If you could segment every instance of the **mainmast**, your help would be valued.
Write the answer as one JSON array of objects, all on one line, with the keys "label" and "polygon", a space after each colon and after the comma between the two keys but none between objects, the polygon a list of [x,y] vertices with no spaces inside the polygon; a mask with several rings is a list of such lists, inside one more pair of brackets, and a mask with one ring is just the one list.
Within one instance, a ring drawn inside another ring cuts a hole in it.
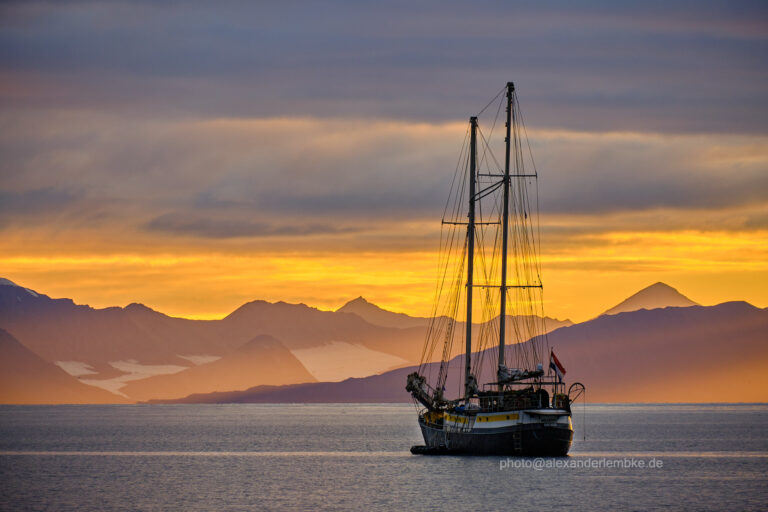
[{"label": "mainmast", "polygon": [[467,234],[467,267],[466,332],[465,371],[465,397],[469,398],[473,391],[471,371],[472,327],[473,272],[474,254],[475,223],[476,167],[476,145],[477,117],[470,117],[470,123],[471,127],[470,148],[469,191],[469,204]]},{"label": "mainmast", "polygon": [[513,105],[514,89],[514,82],[507,82],[507,89],[506,125],[505,152],[505,164],[503,182],[503,203],[502,226],[502,246],[501,269],[500,304],[500,315],[499,348],[498,352],[499,356],[499,373],[505,364],[506,305],[507,291],[507,264],[509,209],[510,175],[511,133],[511,117]]}]

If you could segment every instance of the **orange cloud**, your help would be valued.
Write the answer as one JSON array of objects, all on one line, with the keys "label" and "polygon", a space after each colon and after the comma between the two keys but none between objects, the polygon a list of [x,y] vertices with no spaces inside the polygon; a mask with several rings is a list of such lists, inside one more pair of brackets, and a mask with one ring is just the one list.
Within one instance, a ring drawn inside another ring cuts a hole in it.
[{"label": "orange cloud", "polygon": [[[389,309],[417,315],[429,315],[436,272],[440,217],[465,123],[436,124],[309,118],[155,120],[62,110],[45,117],[28,116],[13,121],[15,130],[2,135],[10,149],[0,167],[3,179],[0,189],[0,263],[3,275],[33,289],[102,307],[139,301],[169,314],[198,318],[219,318],[250,299],[283,300],[332,309],[360,294]],[[763,136],[673,135],[530,130],[541,179],[543,274],[547,315],[576,320],[592,317],[644,286],[662,279],[704,304],[743,298],[757,305],[768,304],[767,252],[768,204],[762,191],[768,154]]]}]

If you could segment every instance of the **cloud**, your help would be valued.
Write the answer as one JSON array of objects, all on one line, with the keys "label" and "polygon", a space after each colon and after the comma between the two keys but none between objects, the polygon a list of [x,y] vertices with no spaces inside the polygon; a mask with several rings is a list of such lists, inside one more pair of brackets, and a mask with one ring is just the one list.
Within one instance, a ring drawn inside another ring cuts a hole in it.
[{"label": "cloud", "polygon": [[329,225],[312,223],[294,224],[275,224],[264,222],[252,222],[235,220],[203,218],[174,213],[160,215],[147,223],[143,227],[148,230],[177,235],[187,235],[206,238],[224,238],[320,235],[347,233],[352,233],[359,230],[351,227],[341,228]]},{"label": "cloud", "polygon": [[59,107],[150,112],[165,116],[252,117],[371,117],[435,122],[461,119],[477,111],[506,80],[513,79],[526,95],[531,126],[586,131],[631,130],[653,132],[766,132],[768,93],[762,85],[768,78],[763,62],[768,46],[765,29],[768,9],[762,2],[693,2],[628,4],[611,2],[537,2],[429,3],[416,6],[409,2],[388,3],[386,7],[370,2],[339,2],[238,3],[213,6],[203,2],[126,2],[6,3],[1,7],[0,70],[3,79],[0,100],[5,108]]},{"label": "cloud", "polygon": [[562,213],[595,213],[617,211],[651,210],[659,208],[682,209],[712,208],[717,209],[749,204],[765,203],[765,192],[768,188],[768,154],[763,137],[749,137],[722,135],[665,135],[634,133],[573,133],[533,132],[533,149],[538,166],[542,169],[541,188],[543,211]]},{"label": "cloud", "polygon": [[[144,299],[166,311],[210,317],[256,297],[301,301],[332,307],[363,293],[403,311],[430,300],[439,224],[469,118],[511,78],[517,84],[539,174],[545,268],[555,268],[553,299],[566,317],[589,306],[584,295],[602,296],[619,282],[637,290],[670,272],[713,297],[726,290],[753,290],[752,297],[765,297],[765,236],[768,225],[768,118],[766,2],[572,2],[305,2],[108,2],[0,2],[0,244],[9,277],[68,297],[74,285],[104,306]],[[722,297],[745,298],[741,292],[727,292]]]},{"label": "cloud", "polygon": [[[74,230],[90,226],[136,234],[215,238],[299,237],[306,235],[348,236],[353,233],[367,244],[383,246],[409,240],[431,243],[447,198],[466,127],[464,123],[439,124],[307,118],[160,120],[116,115],[61,112],[33,117],[0,116],[0,126],[14,126],[0,137],[4,227],[35,226]],[[768,152],[763,137],[740,135],[676,135],[530,130],[531,144],[540,178],[540,207],[545,218],[555,219],[563,230],[598,229],[600,223],[644,229],[674,225],[700,229],[714,226],[738,229],[763,225],[768,183]]]},{"label": "cloud", "polygon": [[17,193],[0,190],[0,213],[5,214],[27,215],[58,210],[76,201],[80,195],[71,191],[64,190],[53,187],[44,187],[26,190]]},{"label": "cloud", "polygon": [[63,211],[76,206],[82,195],[81,193],[55,187],[44,187],[26,189],[19,192],[0,190],[0,230],[19,221],[39,223],[46,223],[51,221],[51,216],[55,217]]}]

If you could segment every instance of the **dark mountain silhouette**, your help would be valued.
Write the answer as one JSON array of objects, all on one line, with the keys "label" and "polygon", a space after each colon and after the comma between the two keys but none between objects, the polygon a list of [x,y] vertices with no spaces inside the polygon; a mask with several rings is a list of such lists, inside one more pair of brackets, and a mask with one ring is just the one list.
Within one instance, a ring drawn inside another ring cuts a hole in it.
[{"label": "dark mountain silhouette", "polygon": [[[340,380],[352,375],[359,376],[362,368],[372,373],[420,361],[426,330],[425,320],[385,311],[370,303],[356,302],[369,311],[376,311],[383,317],[397,318],[401,327],[374,325],[355,313],[323,311],[302,304],[274,303],[259,300],[246,303],[221,320],[202,321],[171,317],[140,304],[100,309],[75,304],[71,299],[57,299],[26,289],[6,280],[0,284],[0,326],[6,329],[28,348],[48,362],[73,362],[86,365],[95,373],[84,376],[84,381],[113,389],[129,386],[137,396],[177,396],[181,389],[174,387],[184,380],[188,370],[181,371],[181,376],[146,377],[150,372],[170,370],[152,368],[147,374],[129,375],[115,367],[126,368],[124,363],[168,367],[186,367],[196,375],[203,375],[202,371],[192,367],[189,357],[197,358],[226,357],[250,340],[264,335],[277,339],[302,362],[305,368],[328,369],[321,374],[328,380]],[[237,382],[247,385],[265,384],[271,381],[250,381],[254,374],[245,372]],[[205,379],[201,378],[193,391],[221,389]],[[167,390],[157,387],[150,394],[141,382],[148,377],[155,386],[166,385],[173,387]],[[348,362],[333,368],[323,363],[329,359]],[[550,329],[565,323],[547,318]],[[294,374],[290,364],[286,368],[287,374]],[[210,379],[217,372],[205,373]],[[124,384],[130,378],[142,378]],[[115,384],[109,380],[120,378]]]},{"label": "dark mountain silhouette", "polygon": [[222,353],[237,346],[239,340],[224,337],[213,329],[210,322],[172,318],[140,305],[133,304],[125,308],[114,307],[98,309],[76,304],[70,299],[53,299],[43,294],[31,295],[22,288],[14,286],[0,286],[0,326],[12,333],[17,339],[47,361],[77,360],[90,364],[97,370],[104,367],[107,362],[134,358],[146,364],[185,364],[189,362],[176,358],[178,354],[201,353]]},{"label": "dark mountain silhouette", "polygon": [[412,344],[420,346],[422,329],[396,329],[373,325],[354,314],[324,311],[301,304],[289,304],[281,301],[274,303],[258,300],[245,304],[220,321],[228,329],[235,331],[250,331],[257,330],[259,334],[267,334],[275,337],[290,349],[298,349],[327,344],[336,341],[362,345],[374,350],[398,356],[413,361],[417,350]]},{"label": "dark mountain silhouette", "polygon": [[111,403],[127,402],[123,398],[103,390],[82,383],[56,366],[43,360],[21,344],[5,330],[0,329],[0,403],[8,404]]},{"label": "dark mountain silhouette", "polygon": [[[768,402],[768,309],[759,309],[745,302],[729,302],[717,306],[655,309],[602,316],[588,322],[559,329],[548,335],[549,342],[566,368],[566,382],[580,381],[586,385],[588,401],[594,402]],[[408,367],[361,379],[351,379],[336,383],[323,383],[278,387],[259,387],[237,392],[191,396],[178,401],[191,403],[246,402],[263,403],[286,402],[409,402],[411,397],[404,390],[406,376],[416,367]],[[454,370],[446,384],[447,394],[456,396],[461,386],[462,357],[456,357],[449,364]],[[438,364],[425,365],[425,374],[435,374]],[[495,348],[486,352],[486,357],[495,358]],[[491,376],[480,377],[481,382]]]},{"label": "dark mountain silhouette", "polygon": [[662,282],[658,282],[641,290],[603,313],[603,314],[610,315],[643,309],[648,310],[669,307],[685,307],[698,305],[697,303],[689,299],[674,288]]},{"label": "dark mountain silhouette", "polygon": [[361,296],[348,302],[336,311],[344,313],[352,313],[372,324],[387,327],[401,328],[418,327],[425,327],[430,323],[430,318],[416,317],[412,317],[406,314],[393,312],[382,309]]},{"label": "dark mountain silhouette", "polygon": [[[352,313],[362,318],[371,324],[387,327],[403,328],[420,327],[427,327],[432,319],[421,317],[412,317],[403,313],[396,313],[383,309],[361,297],[359,297],[348,302],[336,312]],[[563,326],[572,325],[570,320],[561,320],[545,317],[545,322],[544,326],[547,332],[548,332]],[[463,329],[463,322],[459,322],[456,328]],[[512,317],[508,315],[508,325],[512,325],[511,321]],[[512,336],[512,332],[507,336]]]},{"label": "dark mountain silhouette", "polygon": [[[304,382],[317,380],[310,374],[295,371],[295,365],[326,360],[329,356],[349,354],[346,359],[360,364],[339,366],[339,381],[363,367],[381,371],[397,366],[390,361],[417,362],[420,355],[424,332],[423,328],[397,329],[372,325],[354,314],[321,311],[302,304],[273,303],[258,301],[247,303],[222,320],[203,321],[169,317],[140,304],[100,309],[75,304],[71,299],[54,299],[5,281],[0,287],[0,327],[4,327],[29,349],[49,362],[73,362],[86,365],[96,373],[84,376],[84,382],[120,390],[125,377],[135,377],[113,367],[113,363],[123,369],[128,364],[192,367],[189,356],[227,357],[251,339],[256,346],[269,336],[281,340],[287,350],[314,348],[322,349],[303,353],[301,364],[292,356],[283,358],[285,375],[292,378],[279,383],[296,382],[299,375],[305,375]],[[200,378],[195,388],[179,394],[179,383],[186,377],[151,377],[154,386],[169,385],[168,391],[157,386],[150,395],[140,382],[132,380],[130,386],[138,396],[181,396],[200,389],[208,391],[219,388],[215,370],[205,371],[200,369],[190,373]],[[253,379],[259,375],[240,366],[241,375],[230,380],[231,390],[236,378],[239,387],[275,382],[275,378]]]},{"label": "dark mountain silhouette", "polygon": [[74,360],[88,363],[97,370],[104,370],[108,362],[132,359],[145,364],[163,364],[190,365],[188,361],[177,356],[200,354],[223,356],[257,336],[268,335],[281,340],[288,349],[318,346],[336,341],[362,345],[373,350],[390,354],[412,361],[417,360],[423,337],[422,329],[395,329],[371,325],[356,315],[323,311],[301,304],[273,303],[256,301],[245,304],[222,320],[203,321],[169,317],[140,304],[131,304],[124,308],[115,307],[98,309],[76,304],[70,299],[53,299],[43,294],[31,294],[19,286],[0,285],[0,325],[16,336],[23,344],[48,361]]},{"label": "dark mountain silhouette", "polygon": [[588,392],[591,400],[607,402],[657,401],[664,402],[751,402],[768,400],[768,310],[757,308],[745,302],[729,302],[715,306],[671,307],[602,316],[594,321],[576,325],[549,338],[562,361],[572,361],[568,378],[582,381],[593,390]]},{"label": "dark mountain silhouette", "polygon": [[[108,363],[124,361],[146,365],[173,365],[190,367],[179,373],[132,381],[122,389],[138,399],[177,397],[192,393],[314,381],[308,369],[350,347],[355,356],[375,360],[385,354],[399,358],[406,365],[420,360],[426,328],[415,324],[424,320],[386,311],[360,298],[334,312],[322,311],[300,304],[248,302],[222,320],[202,321],[169,317],[140,304],[102,309],[79,305],[68,299],[54,299],[6,281],[0,282],[0,325],[32,352],[49,363],[64,361],[89,364],[97,374],[85,376],[91,381],[124,375]],[[765,383],[768,337],[764,311],[744,303],[728,303],[710,307],[669,307],[674,300],[687,304],[691,301],[669,287],[660,283],[643,290],[609,312],[626,307],[641,307],[636,311],[603,315],[589,322],[556,329],[547,336],[569,371],[567,381],[580,380],[589,386],[589,399],[595,401],[741,401],[762,396]],[[407,368],[363,379],[259,389],[246,400],[271,400],[308,401],[311,395],[322,401],[347,401],[384,400],[384,395],[395,401],[407,400],[400,381]],[[188,356],[216,356],[222,359],[193,367]],[[274,354],[270,367],[259,366],[263,354]],[[460,381],[449,380],[448,389],[460,389]],[[549,319],[549,328],[568,323]],[[379,372],[400,364],[379,365]],[[462,349],[455,343],[453,356]],[[372,320],[391,325],[372,325]],[[25,377],[34,378],[32,369]],[[22,389],[11,383],[9,389]],[[460,357],[451,362],[460,365]]]},{"label": "dark mountain silhouette", "polygon": [[401,403],[410,401],[410,396],[405,390],[406,376],[415,369],[409,367],[390,371],[383,374],[360,378],[352,378],[339,382],[330,382],[310,383],[282,386],[258,386],[240,391],[236,391],[195,394],[180,399],[168,400],[162,399],[150,400],[149,403]]},{"label": "dark mountain silhouette", "polygon": [[130,382],[120,390],[134,400],[144,400],[161,397],[182,397],[195,393],[241,389],[267,383],[277,385],[311,382],[316,380],[296,358],[277,340],[270,336],[262,335],[255,338],[218,360],[169,375],[161,375]]}]

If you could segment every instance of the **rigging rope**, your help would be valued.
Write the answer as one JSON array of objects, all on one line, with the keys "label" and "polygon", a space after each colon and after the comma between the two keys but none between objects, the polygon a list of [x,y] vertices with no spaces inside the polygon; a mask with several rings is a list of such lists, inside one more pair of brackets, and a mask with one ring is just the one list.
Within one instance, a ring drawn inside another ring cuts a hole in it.
[{"label": "rigging rope", "polygon": [[[483,282],[472,292],[479,293],[476,304],[478,325],[471,330],[473,338],[471,371],[481,383],[484,377],[495,378],[495,371],[484,376],[485,361],[495,353],[497,359],[500,314],[498,301],[501,292],[506,294],[509,306],[506,339],[515,349],[508,351],[504,362],[507,366],[533,370],[542,359],[542,341],[549,348],[543,306],[543,292],[541,286],[539,200],[536,166],[516,93],[512,96],[510,148],[513,156],[511,163],[509,243],[509,252],[512,256],[507,290],[502,291],[496,284],[499,274],[503,229],[498,221],[503,205],[503,169],[493,150],[493,135],[505,102],[504,87],[478,114],[478,118],[498,99],[498,106],[487,137],[478,124],[477,181],[479,186],[475,199],[477,222],[475,226],[475,273]],[[437,346],[442,343],[436,389],[442,389],[445,385],[452,358],[462,353],[467,329],[458,329],[461,307],[466,308],[466,262],[467,243],[466,216],[468,209],[467,189],[470,169],[469,126],[462,145],[443,213],[434,304],[418,371],[430,380]],[[463,392],[463,382],[458,381],[459,397]],[[525,164],[529,163],[534,172],[529,176]]]}]

